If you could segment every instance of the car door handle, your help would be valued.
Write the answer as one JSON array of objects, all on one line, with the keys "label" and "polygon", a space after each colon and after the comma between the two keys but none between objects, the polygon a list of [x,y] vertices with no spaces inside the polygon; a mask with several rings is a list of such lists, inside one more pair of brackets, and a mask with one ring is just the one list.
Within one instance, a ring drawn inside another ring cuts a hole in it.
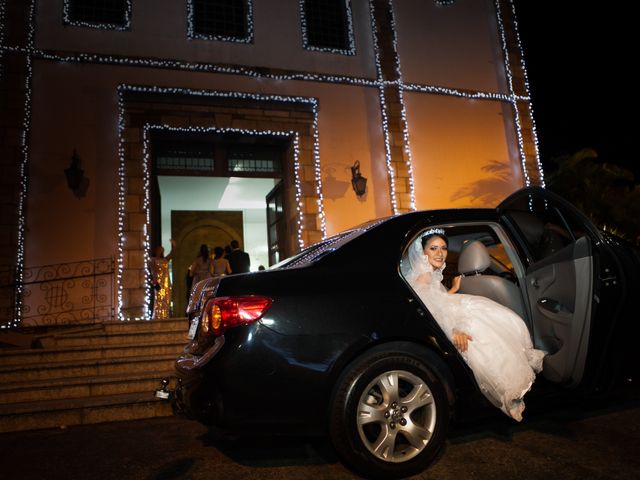
[{"label": "car door handle", "polygon": [[617,276],[610,272],[609,269],[605,269],[604,273],[599,274],[599,279],[602,281],[609,281],[616,280]]},{"label": "car door handle", "polygon": [[604,282],[605,286],[609,286],[611,282],[614,285],[616,285],[617,281],[617,277],[615,276],[607,276],[605,277],[599,277],[600,281],[603,282]]},{"label": "car door handle", "polygon": [[600,281],[604,282],[607,287],[611,281],[615,286],[617,280],[617,276],[610,271],[610,268],[604,268],[604,273],[599,274],[599,277]]}]

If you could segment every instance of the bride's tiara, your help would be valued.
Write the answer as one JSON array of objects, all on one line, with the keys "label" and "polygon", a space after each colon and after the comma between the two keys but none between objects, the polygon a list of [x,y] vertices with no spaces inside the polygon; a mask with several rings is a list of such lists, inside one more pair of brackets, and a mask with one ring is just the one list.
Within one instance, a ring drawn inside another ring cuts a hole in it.
[{"label": "bride's tiara", "polygon": [[445,230],[441,228],[432,228],[427,230],[420,236],[423,237],[435,234],[441,235],[445,235]]}]

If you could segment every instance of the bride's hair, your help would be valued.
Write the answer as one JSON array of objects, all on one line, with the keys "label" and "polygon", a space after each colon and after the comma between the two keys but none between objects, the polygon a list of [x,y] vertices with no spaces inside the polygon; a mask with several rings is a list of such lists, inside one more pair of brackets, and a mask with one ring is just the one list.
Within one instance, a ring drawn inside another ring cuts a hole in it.
[{"label": "bride's hair", "polygon": [[430,240],[435,237],[438,237],[442,239],[448,248],[449,242],[444,230],[439,228],[434,228],[427,230],[425,234],[421,238],[421,242],[423,250]]}]

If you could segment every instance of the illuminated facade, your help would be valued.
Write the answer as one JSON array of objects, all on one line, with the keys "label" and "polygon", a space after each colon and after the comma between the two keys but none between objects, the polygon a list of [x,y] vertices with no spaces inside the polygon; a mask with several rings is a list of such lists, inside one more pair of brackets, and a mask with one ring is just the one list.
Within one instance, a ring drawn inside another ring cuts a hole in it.
[{"label": "illuminated facade", "polygon": [[[119,0],[98,2],[90,0],[0,1],[0,83],[6,108],[2,108],[3,230],[1,255],[7,278],[2,291],[3,325],[79,322],[74,316],[50,316],[48,321],[27,319],[37,308],[25,272],[44,265],[60,265],[92,259],[114,258],[111,311],[120,319],[147,317],[150,291],[146,264],[153,246],[167,240],[160,230],[160,197],[154,189],[162,178],[198,176],[272,179],[279,190],[283,226],[267,240],[280,257],[361,222],[416,209],[495,205],[509,193],[525,185],[543,185],[527,82],[513,6],[510,0],[236,0],[223,8],[205,0]],[[215,142],[212,159],[225,150],[224,169],[212,166],[209,174],[193,168],[193,159],[206,157],[192,146]],[[248,155],[268,154],[276,148],[278,169],[266,173],[246,167]],[[351,186],[352,167],[357,161],[367,182],[365,195],[357,196]],[[70,188],[70,160],[74,150],[81,162],[78,188]],[[166,158],[183,155],[181,167],[161,165],[159,151],[168,144]],[[171,150],[171,142],[185,146]]]}]

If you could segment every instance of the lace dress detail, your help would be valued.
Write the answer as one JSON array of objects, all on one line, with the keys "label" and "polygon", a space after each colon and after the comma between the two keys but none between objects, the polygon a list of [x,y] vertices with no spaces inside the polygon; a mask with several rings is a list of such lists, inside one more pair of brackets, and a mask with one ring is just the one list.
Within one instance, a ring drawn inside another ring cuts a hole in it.
[{"label": "lace dress detail", "polygon": [[[520,422],[525,405],[522,398],[531,387],[537,372],[541,371],[545,352],[534,349],[528,329],[522,319],[513,311],[485,297],[463,294],[449,294],[442,282],[442,269],[434,270],[426,260],[422,261],[414,256],[411,269],[405,276],[424,303],[449,339],[452,339],[454,330],[466,333],[472,337],[466,352],[459,352],[471,369],[482,392],[491,403],[516,420]],[[420,239],[417,247],[412,247],[422,250]],[[419,266],[416,261],[423,262]]]}]

